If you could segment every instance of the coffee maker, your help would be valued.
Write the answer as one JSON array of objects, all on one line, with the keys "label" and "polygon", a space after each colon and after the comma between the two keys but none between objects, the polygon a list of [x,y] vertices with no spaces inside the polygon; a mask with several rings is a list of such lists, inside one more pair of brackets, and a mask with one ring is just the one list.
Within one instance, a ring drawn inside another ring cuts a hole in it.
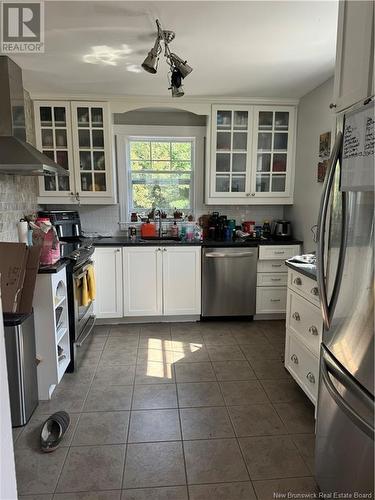
[{"label": "coffee maker", "polygon": [[286,220],[277,220],[273,221],[273,235],[274,239],[287,240],[292,238],[292,231],[291,222]]}]

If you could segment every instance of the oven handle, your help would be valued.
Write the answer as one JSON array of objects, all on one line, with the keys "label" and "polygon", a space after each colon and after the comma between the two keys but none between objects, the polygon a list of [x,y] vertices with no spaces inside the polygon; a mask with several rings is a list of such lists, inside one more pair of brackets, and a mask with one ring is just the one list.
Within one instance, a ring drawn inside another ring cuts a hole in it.
[{"label": "oven handle", "polygon": [[88,325],[90,323],[89,327],[83,331],[81,335],[79,338],[76,343],[75,342],[76,347],[82,347],[82,346],[89,336],[92,331],[96,321],[96,316],[92,314],[87,322]]},{"label": "oven handle", "polygon": [[89,261],[89,263],[83,267],[82,271],[77,277],[74,273],[74,278],[77,280],[81,279],[86,273],[88,268],[92,265],[93,265],[93,261]]}]

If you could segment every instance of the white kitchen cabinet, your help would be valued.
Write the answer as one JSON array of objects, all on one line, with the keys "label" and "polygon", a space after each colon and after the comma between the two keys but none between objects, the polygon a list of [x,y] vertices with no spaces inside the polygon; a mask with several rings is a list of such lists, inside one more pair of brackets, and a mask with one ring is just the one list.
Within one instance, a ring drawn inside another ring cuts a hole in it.
[{"label": "white kitchen cabinet", "polygon": [[211,132],[211,161],[207,172],[208,180],[208,195],[206,199],[206,204],[289,204],[293,203],[294,166],[295,106],[262,106],[246,105],[240,106],[212,105]]},{"label": "white kitchen cabinet", "polygon": [[124,316],[157,316],[162,315],[162,294],[163,290],[162,271],[162,252],[160,247],[123,247],[123,272],[124,294]]},{"label": "white kitchen cabinet", "polygon": [[123,316],[123,302],[122,255],[121,248],[117,247],[96,247],[94,255],[94,260],[96,280],[96,288],[97,292],[94,304],[95,313],[98,318],[118,318]]},{"label": "white kitchen cabinet", "polygon": [[319,300],[317,295],[310,293],[310,291],[317,282],[292,269],[289,269],[288,274],[286,329],[285,366],[294,378],[315,405],[317,400],[319,377],[319,354],[323,328],[323,323],[319,305]]},{"label": "white kitchen cabinet", "polygon": [[341,0],[339,6],[336,57],[333,103],[330,105],[338,112],[343,110],[374,93],[373,84],[374,35],[374,2],[359,0]]},{"label": "white kitchen cabinet", "polygon": [[124,247],[123,252],[124,307],[124,316],[163,316],[199,315],[201,311],[201,247],[185,246],[183,247]]},{"label": "white kitchen cabinet", "polygon": [[35,101],[34,108],[37,147],[69,172],[69,176],[55,176],[41,177],[39,181],[39,195],[38,202],[45,204],[53,203],[76,204],[111,204],[115,203],[114,171],[112,158],[111,137],[111,127],[108,103],[98,102],[40,101]]},{"label": "white kitchen cabinet", "polygon": [[183,247],[163,247],[163,315],[195,315],[201,313],[201,247],[185,246]]}]

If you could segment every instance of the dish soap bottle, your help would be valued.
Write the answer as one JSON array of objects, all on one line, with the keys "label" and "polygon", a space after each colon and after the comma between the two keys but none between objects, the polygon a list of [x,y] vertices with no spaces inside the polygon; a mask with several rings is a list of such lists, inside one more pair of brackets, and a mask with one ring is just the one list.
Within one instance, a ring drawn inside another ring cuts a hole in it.
[{"label": "dish soap bottle", "polygon": [[179,229],[175,220],[171,228],[171,236],[174,237],[178,237],[179,233]]}]

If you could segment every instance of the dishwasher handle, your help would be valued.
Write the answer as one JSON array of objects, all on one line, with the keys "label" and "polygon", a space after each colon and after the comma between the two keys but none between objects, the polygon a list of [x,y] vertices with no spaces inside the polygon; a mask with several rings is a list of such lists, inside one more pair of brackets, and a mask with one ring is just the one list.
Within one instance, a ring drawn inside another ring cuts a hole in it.
[{"label": "dishwasher handle", "polygon": [[210,258],[233,258],[250,257],[254,255],[254,252],[247,252],[225,253],[213,252],[211,253],[207,253],[206,252],[205,257]]}]

